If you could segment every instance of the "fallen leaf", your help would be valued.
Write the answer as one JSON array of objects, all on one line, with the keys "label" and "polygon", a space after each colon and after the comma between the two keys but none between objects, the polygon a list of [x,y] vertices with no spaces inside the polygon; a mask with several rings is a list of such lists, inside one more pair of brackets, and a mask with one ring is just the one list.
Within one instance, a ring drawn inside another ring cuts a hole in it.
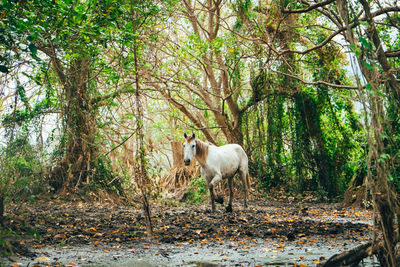
[{"label": "fallen leaf", "polygon": [[68,237],[64,234],[58,234],[53,237],[55,239],[65,239]]},{"label": "fallen leaf", "polygon": [[108,250],[104,250],[105,253],[110,253],[110,251]]},{"label": "fallen leaf", "polygon": [[69,267],[78,266],[78,264],[74,263],[69,263],[65,266]]},{"label": "fallen leaf", "polygon": [[43,257],[36,258],[37,261],[47,261],[51,260],[47,257],[43,256]]}]

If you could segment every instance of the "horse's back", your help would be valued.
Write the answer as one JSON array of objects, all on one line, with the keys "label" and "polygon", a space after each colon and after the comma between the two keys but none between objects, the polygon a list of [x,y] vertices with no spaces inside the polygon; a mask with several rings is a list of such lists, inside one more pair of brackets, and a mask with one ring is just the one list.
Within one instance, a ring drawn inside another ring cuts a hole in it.
[{"label": "horse's back", "polygon": [[220,147],[222,148],[227,147],[228,149],[232,151],[232,150],[236,152],[241,158],[245,158],[247,161],[247,156],[244,150],[241,145],[235,144],[228,144]]},{"label": "horse's back", "polygon": [[236,168],[243,167],[247,168],[248,162],[248,158],[244,150],[240,145],[236,144],[228,144],[219,147],[215,147],[223,161],[230,164],[235,163],[239,166]]}]

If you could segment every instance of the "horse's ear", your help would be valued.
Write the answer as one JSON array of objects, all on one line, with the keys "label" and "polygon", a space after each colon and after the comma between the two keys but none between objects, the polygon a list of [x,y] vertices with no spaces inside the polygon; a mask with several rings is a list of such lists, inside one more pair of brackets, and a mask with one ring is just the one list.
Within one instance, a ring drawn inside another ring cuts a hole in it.
[{"label": "horse's ear", "polygon": [[187,135],[185,131],[184,136],[184,138],[187,139]]},{"label": "horse's ear", "polygon": [[195,133],[192,133],[192,139],[195,139]]}]

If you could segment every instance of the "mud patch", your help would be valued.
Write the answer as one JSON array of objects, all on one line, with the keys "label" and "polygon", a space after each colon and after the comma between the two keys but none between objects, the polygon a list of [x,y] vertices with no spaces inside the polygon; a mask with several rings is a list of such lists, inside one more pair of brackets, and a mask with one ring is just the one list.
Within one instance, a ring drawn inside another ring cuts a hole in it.
[{"label": "mud patch", "polygon": [[[335,204],[303,204],[263,201],[251,201],[250,208],[245,210],[235,204],[233,213],[224,213],[225,208],[219,205],[217,213],[210,213],[207,205],[174,207],[157,204],[152,205],[152,218],[154,226],[154,237],[148,240],[141,210],[135,207],[55,202],[45,202],[27,203],[19,207],[9,207],[7,211],[7,227],[18,234],[18,243],[25,249],[17,249],[13,257],[7,259],[8,263],[13,261],[22,265],[29,263],[41,263],[37,259],[42,257],[47,261],[41,264],[53,264],[66,265],[70,263],[87,266],[111,265],[142,266],[177,265],[200,266],[204,264],[233,265],[284,264],[301,263],[308,264],[322,260],[334,254],[369,240],[372,229],[370,212],[356,209],[345,209]],[[33,236],[28,232],[36,234],[37,238]]]}]

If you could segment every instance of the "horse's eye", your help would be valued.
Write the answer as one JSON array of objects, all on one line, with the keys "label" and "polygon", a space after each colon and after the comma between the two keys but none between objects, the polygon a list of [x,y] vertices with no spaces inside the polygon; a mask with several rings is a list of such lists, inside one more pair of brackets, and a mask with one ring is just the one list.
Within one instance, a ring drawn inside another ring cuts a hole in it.
[{"label": "horse's eye", "polygon": [[193,148],[196,146],[193,144],[192,147]]}]

